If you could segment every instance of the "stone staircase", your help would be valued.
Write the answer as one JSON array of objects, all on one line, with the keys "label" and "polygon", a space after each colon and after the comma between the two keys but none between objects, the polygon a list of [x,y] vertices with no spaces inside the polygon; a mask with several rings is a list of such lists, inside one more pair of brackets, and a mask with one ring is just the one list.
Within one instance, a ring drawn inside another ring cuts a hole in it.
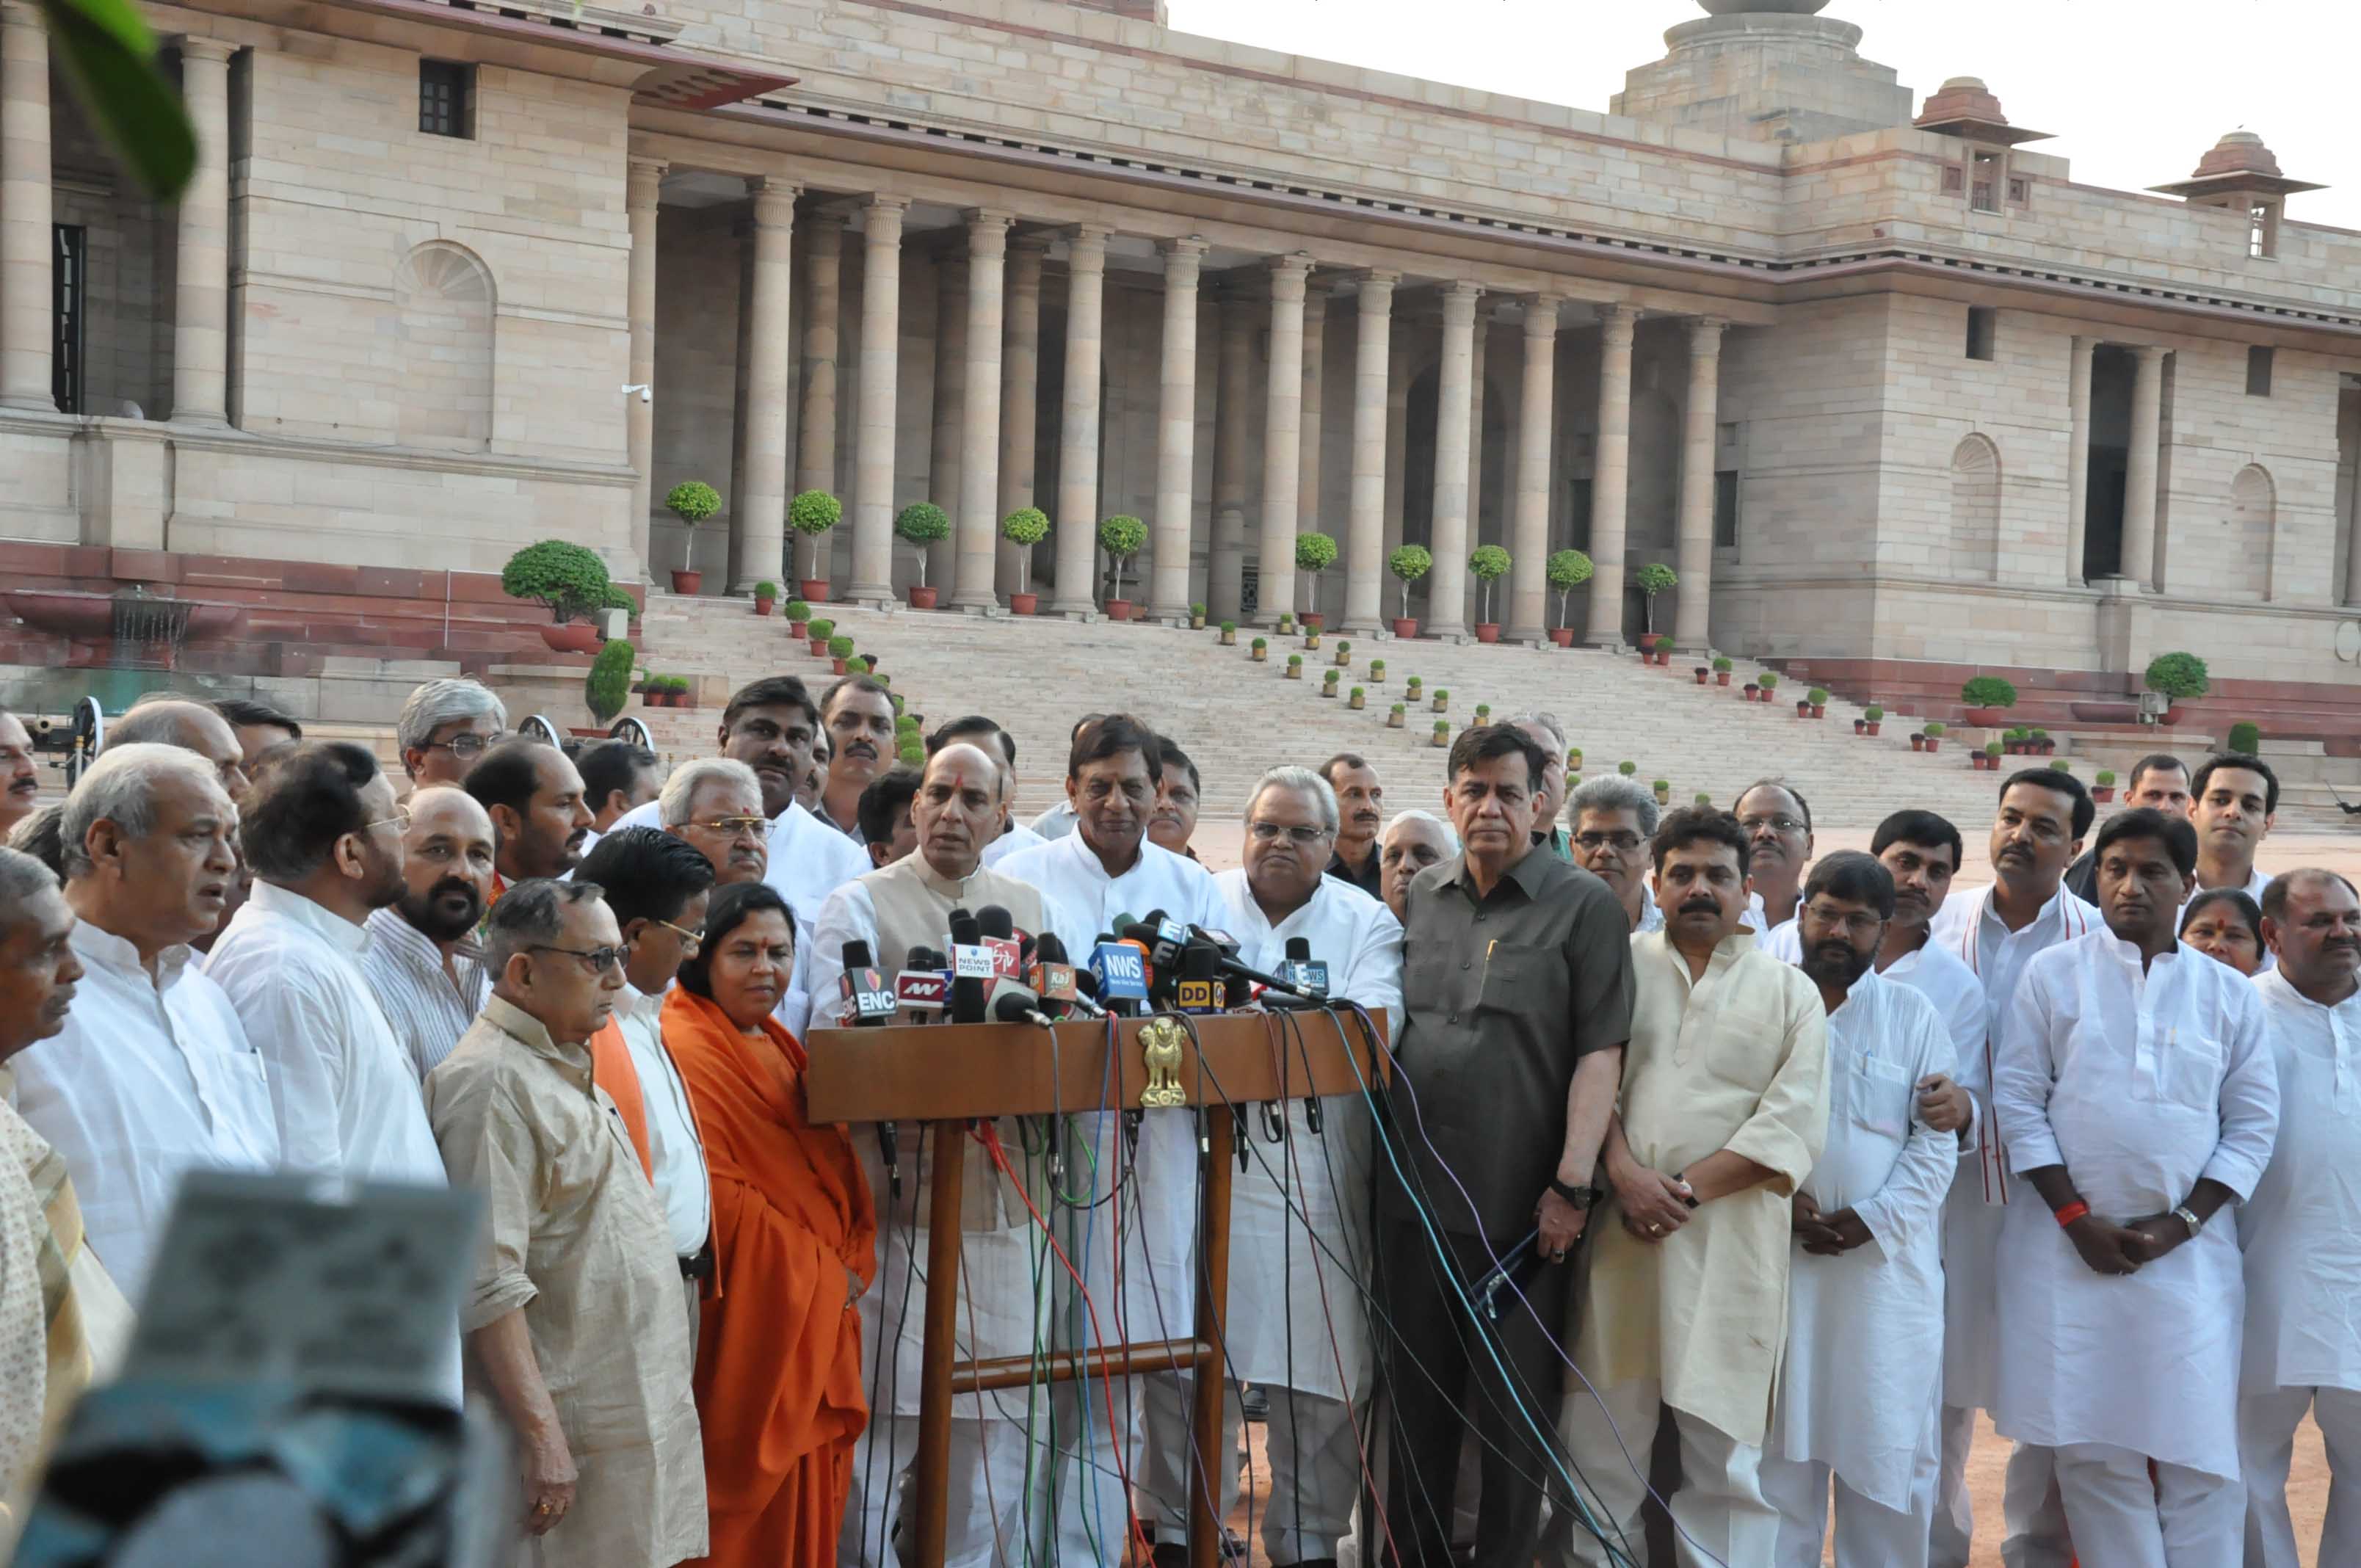
[{"label": "stone staircase", "polygon": [[[1130,710],[1178,740],[1203,773],[1202,819],[1210,826],[1236,819],[1254,779],[1281,761],[1314,765],[1346,749],[1367,755],[1384,780],[1390,807],[1438,807],[1446,753],[1433,745],[1432,694],[1445,689],[1455,732],[1482,702],[1500,719],[1534,708],[1554,713],[1585,755],[1585,776],[1609,772],[1628,758],[1643,784],[1668,779],[1675,805],[1704,792],[1723,806],[1749,781],[1769,773],[1791,777],[1806,794],[1820,828],[1862,842],[1883,816],[1906,804],[1938,810],[1980,839],[1999,780],[1971,770],[1963,747],[1914,755],[1906,739],[1916,722],[1889,710],[1879,739],[1854,735],[1855,707],[1831,703],[1823,720],[1798,720],[1784,681],[1778,705],[1747,705],[1738,689],[1753,669],[1742,663],[1730,688],[1696,685],[1689,659],[1665,670],[1642,665],[1633,654],[1356,639],[1336,698],[1322,697],[1320,675],[1334,658],[1334,634],[1315,652],[1272,635],[1269,663],[1251,663],[1246,629],[1235,647],[1220,647],[1216,634],[1127,624],[825,609],[929,726],[968,712],[988,713],[1019,741],[1019,811],[1027,816],[1062,797],[1063,760],[1071,721],[1084,711]],[[746,601],[652,595],[642,625],[642,663],[653,673],[702,677],[699,685],[722,692],[761,674],[799,674],[819,693],[831,678],[829,663],[789,641],[780,620],[754,618]],[[635,708],[662,750],[683,759],[710,751],[719,709]],[[1411,674],[1422,677],[1427,696],[1397,730],[1386,722]],[[1303,652],[1304,679],[1283,678],[1287,652]],[[1367,708],[1349,710],[1345,692],[1362,685]],[[1388,664],[1381,684],[1368,674],[1372,657]]]}]

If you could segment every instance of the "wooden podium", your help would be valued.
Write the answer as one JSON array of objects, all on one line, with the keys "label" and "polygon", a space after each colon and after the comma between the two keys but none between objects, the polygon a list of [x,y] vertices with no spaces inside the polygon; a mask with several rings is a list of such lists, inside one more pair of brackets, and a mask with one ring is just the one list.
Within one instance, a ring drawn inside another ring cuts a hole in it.
[{"label": "wooden podium", "polygon": [[[964,1161],[944,1157],[980,1118],[1201,1105],[1227,1106],[1356,1093],[1387,1080],[1387,1014],[1375,1012],[1376,1041],[1367,1040],[1350,1014],[1305,1010],[1286,1014],[1247,1013],[1193,1016],[1194,1037],[1172,1016],[1117,1021],[1113,1031],[1116,1061],[1108,1065],[1110,1029],[1104,1022],[1065,1022],[1052,1030],[1033,1025],[939,1025],[817,1030],[808,1035],[807,1114],[812,1122],[932,1124],[931,1214],[960,1215]],[[916,1462],[917,1563],[941,1568],[946,1543],[948,1460],[953,1396],[1095,1376],[1116,1376],[1174,1369],[1194,1372],[1189,1536],[1191,1568],[1217,1568],[1223,1524],[1215,1510],[1219,1482],[1199,1473],[1202,1458],[1219,1455],[1225,1376],[1223,1354],[1235,1118],[1221,1113],[1207,1117],[1193,1338],[1101,1346],[1039,1364],[1027,1355],[954,1364],[962,1236],[956,1221],[928,1229],[919,1440]]]}]

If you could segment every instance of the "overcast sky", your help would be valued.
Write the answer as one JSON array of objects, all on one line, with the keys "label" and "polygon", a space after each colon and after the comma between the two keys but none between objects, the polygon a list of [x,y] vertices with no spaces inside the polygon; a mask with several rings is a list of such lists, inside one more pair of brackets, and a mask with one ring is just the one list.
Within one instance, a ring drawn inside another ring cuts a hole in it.
[{"label": "overcast sky", "polygon": [[[2290,218],[2361,230],[2361,136],[2356,136],[2354,69],[2361,55],[2361,0],[1834,0],[1824,14],[1861,26],[1863,56],[1895,69],[1922,101],[1950,75],[1982,76],[2014,123],[2053,133],[2030,149],[2070,158],[2077,181],[2135,190],[2184,179],[2224,132],[2242,126],[2262,133],[2289,176],[2334,187],[2290,198]],[[1663,57],[1664,28],[1704,15],[1690,0],[1168,0],[1175,29],[1605,112],[1629,68]]]}]

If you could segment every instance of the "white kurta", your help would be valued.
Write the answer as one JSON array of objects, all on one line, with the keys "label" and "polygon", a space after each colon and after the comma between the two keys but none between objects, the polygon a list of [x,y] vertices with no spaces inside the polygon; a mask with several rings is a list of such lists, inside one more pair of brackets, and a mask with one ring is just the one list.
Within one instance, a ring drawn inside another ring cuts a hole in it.
[{"label": "white kurta", "polygon": [[2271,1161],[2236,1219],[2247,1292],[2243,1385],[2249,1395],[2282,1387],[2361,1389],[2361,992],[2331,1008],[2306,999],[2275,970],[2252,981],[2266,1011],[2280,1091],[2280,1121]]},{"label": "white kurta", "polygon": [[[1248,1119],[1255,1147],[1246,1170],[1234,1178],[1226,1341],[1233,1377],[1255,1385],[1291,1388],[1339,1400],[1360,1398],[1367,1385],[1370,1353],[1361,1280],[1367,1277],[1371,1116],[1364,1097],[1334,1096],[1322,1100],[1322,1131],[1312,1132],[1301,1100],[1288,1102],[1286,1144],[1271,1144],[1263,1135],[1259,1112]],[[1283,961],[1290,938],[1308,938],[1312,958],[1328,963],[1330,994],[1388,1012],[1399,1030],[1402,927],[1385,905],[1358,888],[1323,874],[1308,903],[1273,927],[1251,894],[1243,867],[1214,876],[1229,910],[1223,927],[1239,940],[1241,960],[1268,974]]]},{"label": "white kurta", "polygon": [[2249,981],[2226,966],[2185,947],[2157,957],[2144,974],[2137,949],[2101,929],[2037,956],[2024,968],[1996,1054],[1993,1097],[2018,1197],[2010,1206],[2001,1242],[2000,1327],[2003,1345],[1994,1420],[2003,1435],[2044,1446],[2099,1443],[2227,1478],[2238,1475],[2235,1417],[2244,1290],[2234,1216],[2224,1213],[2190,1242],[2125,1277],[2091,1271],[2021,1173],[2062,1164],[2093,1213],[2117,1223],[2169,1212],[2202,1178],[2222,1182],[2242,1200],[2254,1191],[2271,1153],[2280,1102],[2263,1005]]},{"label": "white kurta", "polygon": [[82,920],[69,938],[85,970],[63,1030],[13,1057],[19,1114],[64,1158],[79,1200],[88,1242],[126,1297],[137,1301],[182,1174],[192,1169],[269,1170],[279,1162],[279,1139],[264,1059],[249,1042],[227,995],[192,963],[192,949],[179,946],[159,953],[152,980],[129,942]]},{"label": "white kurta", "polygon": [[2000,1029],[2022,969],[2034,955],[2059,942],[2105,928],[2098,911],[2062,887],[2024,929],[2011,933],[1992,909],[1993,884],[1954,890],[1933,916],[1927,945],[1950,952],[1978,979],[1983,995],[1983,1016],[1973,1047],[1960,1051],[1956,1077],[1974,1099],[1978,1124],[1975,1147],[1962,1154],[1946,1213],[1947,1322],[1945,1405],[1964,1409],[1993,1409],[1999,1355],[1997,1309],[1999,1237],[2012,1193],[2001,1139],[1991,1111],[1992,1064]]},{"label": "white kurta", "polygon": [[984,867],[996,869],[1001,861],[1013,854],[1045,844],[1049,841],[1046,837],[1020,824],[1011,823],[1005,831],[983,850],[981,859]]},{"label": "white kurta", "polygon": [[1828,1464],[1853,1491],[1899,1513],[1910,1509],[1914,1472],[1933,1421],[1939,1389],[1943,1331],[1941,1212],[1957,1167],[1957,1135],[1932,1131],[1916,1113],[1916,1083],[1928,1074],[1952,1071],[1954,1045],[1933,1004],[1912,988],[1873,974],[1863,974],[1828,1021],[1829,1120],[1825,1146],[1804,1187],[1824,1213],[1852,1208],[1873,1240],[1837,1257],[1816,1256],[1793,1245],[1788,1349],[1767,1451],[1785,1460]]},{"label": "white kurta", "polygon": [[615,996],[614,1020],[631,1059],[640,1086],[653,1184],[665,1212],[667,1226],[676,1255],[693,1258],[702,1251],[710,1231],[710,1179],[685,1080],[662,1042],[661,1017],[665,993],[644,994],[627,983]]}]

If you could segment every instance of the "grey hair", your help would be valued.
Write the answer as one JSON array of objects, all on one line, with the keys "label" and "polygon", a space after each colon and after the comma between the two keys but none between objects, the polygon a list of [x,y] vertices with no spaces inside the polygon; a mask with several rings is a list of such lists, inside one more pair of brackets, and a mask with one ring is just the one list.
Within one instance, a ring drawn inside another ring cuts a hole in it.
[{"label": "grey hair", "polygon": [[1564,727],[1554,714],[1536,710],[1520,714],[1509,721],[1512,726],[1532,725],[1548,732],[1554,741],[1557,759],[1563,762],[1567,748],[1566,733]]},{"label": "grey hair", "polygon": [[1576,822],[1584,810],[1629,810],[1635,814],[1642,838],[1653,838],[1659,825],[1659,808],[1652,792],[1633,780],[1615,773],[1587,779],[1571,794],[1563,815],[1569,825]]},{"label": "grey hair", "polygon": [[716,781],[732,784],[752,792],[759,803],[761,796],[760,780],[750,765],[729,758],[702,758],[676,766],[663,786],[659,796],[660,821],[667,829],[687,823],[697,792],[703,784]]},{"label": "grey hair", "polygon": [[13,849],[0,848],[0,927],[12,925],[24,915],[26,907],[45,890],[55,890],[60,884],[57,872],[33,855]]},{"label": "grey hair", "polygon": [[1390,836],[1395,828],[1407,822],[1418,822],[1431,825],[1438,830],[1445,845],[1447,853],[1457,854],[1461,847],[1457,833],[1449,821],[1433,813],[1421,809],[1409,809],[1397,814],[1387,822],[1378,840],[1381,846]]},{"label": "grey hair", "polygon": [[1319,773],[1300,766],[1283,765],[1271,768],[1261,776],[1250,793],[1243,817],[1250,823],[1255,806],[1263,793],[1273,788],[1300,790],[1312,795],[1316,803],[1324,831],[1332,836],[1338,832],[1340,822],[1340,814],[1334,789]]},{"label": "grey hair", "polygon": [[505,971],[511,957],[533,946],[554,942],[561,934],[566,912],[575,905],[604,898],[603,887],[586,882],[562,882],[547,878],[525,880],[508,887],[487,918],[484,939],[487,970],[496,981]]},{"label": "grey hair", "polygon": [[437,729],[447,724],[489,714],[499,728],[507,729],[507,711],[500,698],[478,682],[465,678],[436,678],[416,686],[404,702],[397,721],[398,746],[405,752],[428,746]]},{"label": "grey hair", "polygon": [[158,785],[175,775],[225,799],[215,768],[200,754],[178,746],[159,742],[134,742],[109,745],[82,776],[64,804],[60,824],[60,850],[64,872],[70,878],[93,870],[85,847],[90,828],[100,820],[113,821],[130,839],[144,839],[155,830],[156,817],[154,799]]},{"label": "grey hair", "polygon": [[55,877],[61,881],[64,874],[60,827],[64,808],[62,803],[54,802],[40,807],[17,824],[8,839],[8,847],[31,857],[49,868]]}]

